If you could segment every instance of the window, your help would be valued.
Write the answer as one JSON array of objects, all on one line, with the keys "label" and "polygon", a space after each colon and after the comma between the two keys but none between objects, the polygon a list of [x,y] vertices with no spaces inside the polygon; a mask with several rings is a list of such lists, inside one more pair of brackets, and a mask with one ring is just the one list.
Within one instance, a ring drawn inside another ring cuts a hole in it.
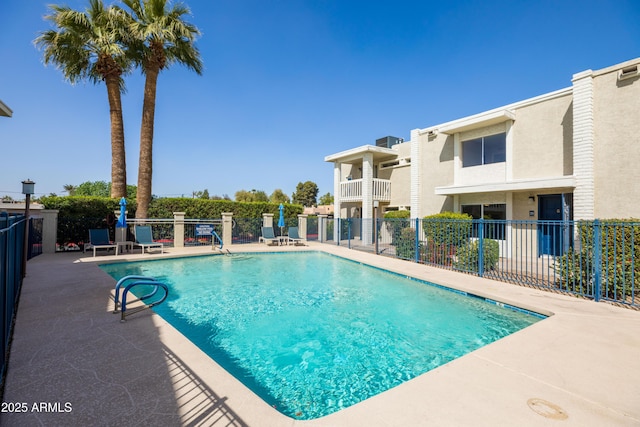
[{"label": "window", "polygon": [[462,142],[462,147],[463,167],[467,167],[494,163],[505,162],[506,158],[506,133],[502,133]]},{"label": "window", "polygon": [[[484,238],[500,240],[504,240],[505,232],[506,208],[506,204],[486,204],[482,205],[461,205],[461,212],[471,215],[474,220],[482,218],[486,221],[484,225],[483,232]],[[477,224],[474,224],[472,233],[472,237],[478,237],[478,231]]]}]

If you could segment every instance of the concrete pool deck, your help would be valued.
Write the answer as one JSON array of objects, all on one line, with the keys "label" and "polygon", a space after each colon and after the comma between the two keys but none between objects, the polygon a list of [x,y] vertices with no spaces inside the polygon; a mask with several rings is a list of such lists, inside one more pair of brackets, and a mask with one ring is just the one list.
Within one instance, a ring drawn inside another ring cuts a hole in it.
[{"label": "concrete pool deck", "polygon": [[0,422],[4,426],[95,426],[99,425],[208,426],[306,426],[310,427],[331,426],[640,426],[640,311],[633,310],[471,276],[330,245],[311,242],[307,247],[251,245],[232,246],[230,252],[320,250],[553,316],[356,405],[317,420],[299,421],[282,415],[242,385],[152,311],[137,313],[121,324],[109,296],[116,282],[96,265],[100,263],[212,253],[211,248],[170,249],[165,253],[91,257],[81,253],[43,254],[28,262],[11,348]]}]

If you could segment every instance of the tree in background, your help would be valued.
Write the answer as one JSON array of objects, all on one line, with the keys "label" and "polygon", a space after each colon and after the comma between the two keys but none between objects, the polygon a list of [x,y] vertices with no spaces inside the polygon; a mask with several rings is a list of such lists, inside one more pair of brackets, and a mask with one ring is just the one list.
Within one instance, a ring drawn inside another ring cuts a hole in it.
[{"label": "tree in background", "polygon": [[269,202],[269,199],[264,191],[261,191],[253,189],[250,191],[240,190],[235,193],[235,201],[240,202]]},{"label": "tree in background", "polygon": [[292,201],[296,204],[300,204],[306,207],[317,206],[317,201],[318,187],[315,183],[310,181],[303,182],[305,183],[300,182],[297,186],[295,191],[292,196]]},{"label": "tree in background", "polygon": [[118,15],[112,7],[106,8],[101,0],[90,0],[89,8],[84,12],[75,11],[68,7],[53,5],[49,6],[52,12],[43,19],[51,22],[55,29],[44,31],[35,39],[34,44],[44,51],[44,64],[52,64],[62,71],[64,78],[72,84],[87,81],[97,84],[104,81],[107,89],[111,126],[111,140],[112,158],[111,179],[113,183],[111,190],[111,198],[127,197],[124,131],[121,96],[125,88],[122,75],[131,70],[131,64],[119,40],[119,24]]},{"label": "tree in background", "polygon": [[69,196],[74,196],[77,188],[75,185],[68,184],[63,186],[63,191],[68,193]]},{"label": "tree in background", "polygon": [[320,197],[319,201],[319,205],[332,205],[334,202],[334,197],[329,192],[324,195]]},{"label": "tree in background", "polygon": [[272,203],[278,204],[281,203],[290,203],[290,199],[288,195],[287,195],[280,189],[275,189],[271,195],[270,194],[269,201]]},{"label": "tree in background", "polygon": [[140,140],[140,151],[138,175],[138,185],[136,218],[147,218],[149,205],[152,195],[152,157],[157,81],[160,71],[175,63],[179,63],[201,75],[203,66],[198,49],[194,45],[195,39],[200,33],[197,27],[183,20],[184,15],[190,15],[190,10],[182,4],[171,5],[165,0],[122,0],[130,11],[121,10],[127,19],[127,45],[133,59],[146,77],[143,104]]},{"label": "tree in background", "polygon": [[192,194],[192,198],[197,199],[210,199],[208,189],[203,190],[205,191],[193,191]]},{"label": "tree in background", "polygon": [[[86,181],[77,186],[73,186],[75,189],[73,194],[68,194],[71,196],[81,196],[104,197],[110,197],[112,186],[112,184],[104,181]],[[127,194],[135,194],[137,189],[136,186],[131,185],[127,185]],[[65,192],[66,190],[67,185],[65,185]]]},{"label": "tree in background", "polygon": [[100,181],[90,182],[88,181],[81,184],[76,187],[75,196],[83,196],[106,197],[110,197],[111,184],[104,181]]}]

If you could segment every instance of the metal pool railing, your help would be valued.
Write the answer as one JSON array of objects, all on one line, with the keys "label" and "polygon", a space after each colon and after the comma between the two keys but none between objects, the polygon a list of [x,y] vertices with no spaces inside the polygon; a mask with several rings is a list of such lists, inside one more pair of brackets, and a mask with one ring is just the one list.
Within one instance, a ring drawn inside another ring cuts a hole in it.
[{"label": "metal pool railing", "polygon": [[325,236],[321,236],[321,241],[411,261],[517,284],[577,295],[598,301],[603,300],[640,309],[640,222],[604,220],[586,221],[526,221],[502,220],[384,219],[365,219],[354,218],[350,219],[327,219],[320,229],[325,230]]}]

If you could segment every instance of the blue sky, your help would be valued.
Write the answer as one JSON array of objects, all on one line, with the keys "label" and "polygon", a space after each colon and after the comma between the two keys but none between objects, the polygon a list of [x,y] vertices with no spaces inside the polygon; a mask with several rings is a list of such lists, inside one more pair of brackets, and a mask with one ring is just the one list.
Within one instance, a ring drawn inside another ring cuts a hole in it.
[{"label": "blue sky", "polygon": [[[427,127],[570,86],[573,74],[588,69],[599,69],[640,56],[640,3],[636,0],[449,1],[273,0],[186,0],[193,14],[189,19],[203,31],[198,42],[205,68],[201,77],[177,65],[161,73],[158,84],[154,152],[153,194],[163,197],[180,196],[207,189],[211,195],[234,195],[237,190],[261,190],[270,195],[278,187],[290,196],[298,183],[309,180],[318,184],[320,195],[333,191],[332,165],[324,162],[324,156],[365,144],[375,144],[375,139],[389,135],[409,139],[411,129]],[[39,32],[49,28],[43,18],[51,1],[3,0],[0,12],[0,99],[13,110],[13,118],[0,117],[0,194],[22,199],[20,182],[28,177],[36,182],[36,195],[63,194],[63,185],[110,179],[110,129],[105,85],[69,85],[56,68],[42,65],[42,55],[31,43]],[[143,77],[137,72],[127,77],[127,92],[123,97],[128,183],[136,185]],[[70,0],[61,3],[83,11],[89,0]]]}]

